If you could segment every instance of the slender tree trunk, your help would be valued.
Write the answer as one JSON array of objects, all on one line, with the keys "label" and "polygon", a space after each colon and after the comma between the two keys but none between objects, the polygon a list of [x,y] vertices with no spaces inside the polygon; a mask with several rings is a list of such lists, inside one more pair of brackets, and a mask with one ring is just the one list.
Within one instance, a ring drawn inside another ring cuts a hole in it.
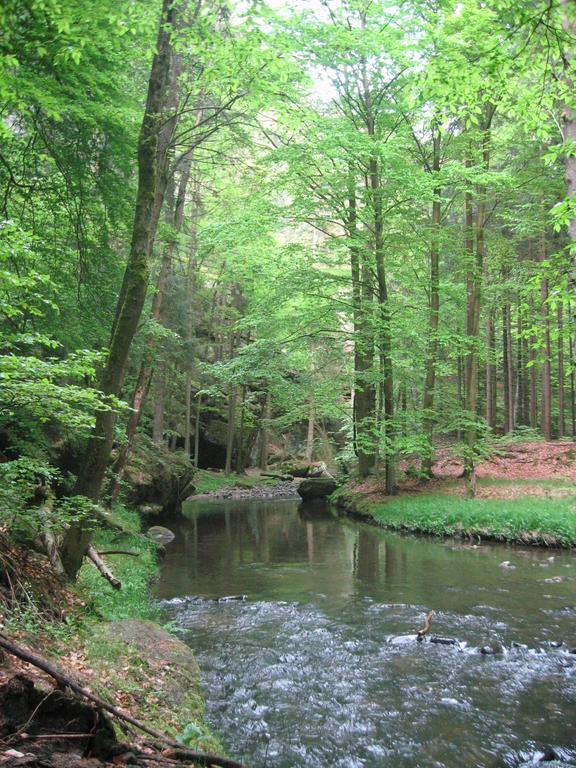
[{"label": "slender tree trunk", "polygon": [[[438,334],[440,301],[439,282],[440,233],[441,217],[441,187],[435,186],[433,191],[432,216],[432,234],[430,252],[429,298],[428,343],[424,389],[423,406],[424,419],[423,424],[424,433],[429,445],[429,450],[423,459],[422,467],[424,474],[428,477],[432,476],[434,418],[434,402],[437,362],[439,345]],[[432,172],[436,177],[440,170],[441,146],[440,128],[435,124],[433,128],[433,151]]]},{"label": "slender tree trunk", "polygon": [[[156,232],[154,217],[159,187],[159,168],[165,161],[165,157],[158,156],[162,128],[168,123],[163,117],[166,94],[170,77],[172,58],[171,37],[176,21],[176,10],[171,0],[164,0],[156,50],[151,69],[146,106],[138,143],[138,186],[131,246],[107,360],[100,378],[99,387],[107,396],[118,397],[123,384],[130,347],[140,319],[147,291],[149,276],[149,259]],[[96,501],[99,497],[113,442],[116,415],[114,411],[98,411],[96,424],[88,444],[83,465],[79,473],[74,492]],[[81,523],[74,523],[69,527],[64,539],[62,551],[62,562],[69,578],[75,578],[90,542],[90,527]]]},{"label": "slender tree trunk", "polygon": [[[551,408],[552,402],[551,367],[551,352],[549,311],[548,300],[548,280],[544,277],[541,281],[541,315],[543,327],[543,343],[541,349],[542,366],[541,371],[542,404],[541,419],[541,430],[546,440],[551,440],[552,436],[552,425]],[[543,232],[541,244],[541,260],[544,261],[546,257],[546,247],[545,236]]]},{"label": "slender tree trunk", "polygon": [[369,322],[373,297],[371,272],[367,263],[367,255],[364,249],[360,247],[358,241],[356,196],[351,169],[348,197],[348,217],[347,226],[350,243],[349,250],[351,267],[353,298],[354,349],[354,378],[353,411],[354,444],[358,462],[358,471],[361,479],[369,474],[374,463],[374,440],[372,435],[375,413],[375,389],[372,381],[374,346],[371,327]]},{"label": "slender tree trunk", "polygon": [[[465,207],[466,211],[466,249],[472,262],[468,282],[469,291],[468,296],[467,331],[469,346],[466,362],[466,404],[467,416],[470,421],[466,430],[466,441],[467,451],[465,459],[464,472],[468,482],[468,496],[475,496],[475,454],[477,446],[478,436],[476,424],[478,400],[478,348],[482,287],[485,253],[486,202],[487,190],[485,183],[477,184],[477,203],[475,228],[476,240],[475,259],[473,255],[472,226],[472,201],[470,192],[466,193]],[[491,104],[485,107],[485,120],[482,135],[482,169],[488,172],[490,160],[490,126],[495,109]],[[467,166],[472,163],[468,159]]]},{"label": "slender tree trunk", "polygon": [[164,432],[164,413],[165,409],[166,379],[164,373],[157,376],[155,382],[154,405],[152,440],[155,445],[161,445],[163,440]]},{"label": "slender tree trunk", "polygon": [[185,413],[184,436],[184,450],[187,456],[190,456],[191,450],[191,429],[192,407],[192,383],[191,372],[187,370],[185,385]]},{"label": "slender tree trunk", "polygon": [[502,311],[503,331],[503,367],[504,389],[504,433],[512,433],[514,430],[514,388],[513,365],[512,348],[511,329],[510,304],[505,304]]},{"label": "slender tree trunk", "polygon": [[236,406],[237,396],[237,388],[231,385],[229,394],[228,403],[227,432],[226,457],[225,462],[225,474],[227,475],[231,474],[234,453],[235,431]]},{"label": "slender tree trunk", "polygon": [[565,374],[564,367],[564,326],[563,317],[564,309],[563,304],[559,302],[557,308],[558,354],[557,361],[558,359],[558,437],[561,438],[565,435],[565,392],[564,378]]},{"label": "slender tree trunk", "polygon": [[259,468],[263,471],[265,471],[267,467],[268,457],[268,427],[271,415],[271,400],[270,391],[267,387],[263,409],[261,423],[261,446],[259,464]]},{"label": "slender tree trunk", "polygon": [[[576,111],[572,103],[564,105],[563,114],[563,135],[565,147],[565,171],[566,193],[572,204],[576,198],[576,153],[574,149],[576,145]],[[576,12],[574,0],[560,0],[563,14],[562,27],[568,38],[572,41],[576,40]],[[565,45],[562,56],[563,60],[564,80],[569,99],[573,100],[574,88],[573,74],[574,58],[574,47],[570,45]],[[571,244],[571,263],[572,267],[569,284],[572,298],[576,298],[576,215],[572,215],[568,225],[568,233]],[[576,325],[576,311],[571,317],[571,326]],[[576,307],[575,303],[572,310]]]},{"label": "slender tree trunk", "polygon": [[202,399],[202,395],[198,393],[196,400],[197,400],[196,405],[195,430],[194,437],[194,454],[193,463],[196,468],[199,466],[199,453],[200,437],[201,417]]},{"label": "slender tree trunk", "polygon": [[486,375],[486,422],[493,431],[496,426],[496,397],[497,393],[496,382],[496,374],[495,355],[496,351],[494,321],[493,313],[491,311],[487,314],[486,321],[486,342],[487,352]]},{"label": "slender tree trunk", "polygon": [[315,414],[315,404],[313,395],[309,399],[308,415],[307,438],[305,456],[308,462],[312,461],[314,442]]},{"label": "slender tree trunk", "polygon": [[241,389],[241,399],[240,403],[241,407],[239,432],[238,437],[238,446],[236,466],[236,472],[241,475],[244,471],[245,465],[244,447],[245,431],[245,411],[246,389],[246,385],[243,385]]},{"label": "slender tree trunk", "polygon": [[392,345],[387,280],[384,263],[383,217],[382,194],[378,162],[374,157],[370,162],[370,183],[373,197],[374,215],[374,242],[379,308],[379,329],[378,336],[383,383],[385,439],[386,443],[385,452],[385,491],[388,495],[395,493],[394,420],[394,396],[392,354]]}]

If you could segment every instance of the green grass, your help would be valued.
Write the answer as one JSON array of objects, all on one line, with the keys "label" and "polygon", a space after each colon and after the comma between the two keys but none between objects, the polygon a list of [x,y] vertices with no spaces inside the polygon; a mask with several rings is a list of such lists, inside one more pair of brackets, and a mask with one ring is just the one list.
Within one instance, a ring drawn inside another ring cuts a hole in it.
[{"label": "green grass", "polygon": [[530,497],[508,500],[471,500],[435,495],[399,498],[362,508],[371,514],[376,521],[392,529],[443,536],[467,536],[513,542],[569,547],[576,545],[576,498],[544,499]]},{"label": "green grass", "polygon": [[105,557],[107,563],[115,575],[122,583],[122,589],[115,591],[90,562],[85,562],[80,571],[76,587],[81,596],[85,600],[87,609],[95,618],[107,620],[134,618],[154,618],[157,612],[152,606],[150,595],[150,583],[156,577],[158,572],[156,544],[138,533],[140,529],[140,519],[137,513],[117,504],[114,509],[114,516],[128,532],[124,533],[108,530],[97,530],[92,538],[97,551],[117,549],[138,552],[138,557],[122,555],[110,555]]}]

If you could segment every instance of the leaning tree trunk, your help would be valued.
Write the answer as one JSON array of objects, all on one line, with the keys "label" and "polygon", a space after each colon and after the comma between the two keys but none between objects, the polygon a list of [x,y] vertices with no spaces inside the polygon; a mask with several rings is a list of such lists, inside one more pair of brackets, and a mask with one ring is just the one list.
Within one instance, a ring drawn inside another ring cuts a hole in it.
[{"label": "leaning tree trunk", "polygon": [[[432,215],[432,236],[430,252],[429,300],[428,343],[423,403],[423,410],[424,416],[423,427],[429,446],[427,453],[423,458],[422,469],[427,478],[432,476],[433,449],[434,415],[433,411],[434,405],[436,374],[439,344],[438,337],[440,297],[439,288],[439,255],[440,245],[439,241],[441,218],[441,187],[435,186],[433,192]],[[440,128],[436,125],[433,129],[433,148],[432,171],[437,176],[440,170],[440,157],[441,147]]]},{"label": "leaning tree trunk", "polygon": [[[117,397],[122,389],[130,347],[140,319],[148,287],[150,254],[155,236],[159,165],[165,160],[158,155],[161,133],[166,123],[164,112],[166,93],[170,77],[172,59],[171,34],[175,28],[176,10],[171,0],[164,0],[156,50],[151,69],[146,106],[138,142],[138,186],[131,246],[121,293],[117,307],[109,354],[99,381],[99,388],[108,396]],[[97,412],[96,421],[75,487],[75,494],[86,496],[94,501],[98,499],[112,447],[116,417],[115,410]],[[90,527],[80,522],[71,525],[63,540],[62,561],[68,577],[75,578],[90,543]]]},{"label": "leaning tree trunk", "polygon": [[[182,165],[177,195],[174,200],[172,183],[170,197],[172,202],[167,218],[172,231],[164,250],[151,309],[151,320],[160,324],[163,318],[164,300],[169,277],[172,269],[172,264],[178,236],[182,228],[187,189],[190,176],[192,160],[192,150],[186,154]],[[116,500],[121,490],[121,483],[129,457],[132,451],[137,429],[145,404],[153,373],[154,360],[158,339],[155,335],[148,338],[132,399],[132,409],[130,413],[126,430],[126,441],[119,455],[114,469],[116,475],[112,490],[112,501]]]}]

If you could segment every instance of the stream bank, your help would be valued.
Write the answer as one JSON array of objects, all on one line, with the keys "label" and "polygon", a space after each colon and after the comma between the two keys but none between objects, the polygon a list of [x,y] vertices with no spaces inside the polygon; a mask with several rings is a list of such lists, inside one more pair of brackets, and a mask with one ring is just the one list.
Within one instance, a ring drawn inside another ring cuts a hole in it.
[{"label": "stream bank", "polygon": [[[114,590],[89,563],[84,565],[73,588],[63,587],[52,573],[48,562],[39,555],[28,568],[29,555],[13,545],[11,555],[19,565],[23,581],[32,594],[45,595],[43,601],[13,603],[2,609],[1,626],[3,635],[40,657],[106,703],[188,747],[201,752],[222,753],[221,747],[204,721],[204,702],[200,687],[200,677],[193,651],[159,623],[160,617],[150,592],[152,584],[158,575],[158,546],[140,532],[139,515],[117,504],[114,511],[114,529],[95,531],[94,543],[98,550],[119,550],[133,555],[106,555],[107,560],[122,583],[121,591]],[[0,739],[16,753],[7,755],[9,765],[21,765],[22,754],[28,755],[26,765],[35,765],[30,755],[35,754],[43,765],[57,765],[65,753],[67,766],[82,765],[86,751],[106,762],[108,751],[100,753],[69,725],[65,730],[75,734],[68,738],[55,738],[77,710],[80,723],[87,727],[91,716],[106,717],[96,708],[73,698],[55,699],[54,681],[32,665],[7,654],[0,654]],[[112,720],[114,739],[141,746],[142,740],[133,734],[127,739]],[[36,709],[37,703],[45,698],[52,704]],[[25,721],[24,741],[20,734]],[[46,748],[52,743],[54,755]]]},{"label": "stream bank", "polygon": [[543,547],[570,548],[576,546],[576,456],[572,443],[511,444],[477,466],[477,493],[474,499],[466,499],[466,484],[462,476],[462,462],[452,457],[448,451],[440,452],[437,461],[433,466],[434,477],[428,481],[417,479],[418,466],[405,465],[397,496],[385,496],[381,482],[373,476],[361,482],[351,480],[332,494],[331,501],[341,513],[359,518],[371,524],[399,532],[501,542]]}]

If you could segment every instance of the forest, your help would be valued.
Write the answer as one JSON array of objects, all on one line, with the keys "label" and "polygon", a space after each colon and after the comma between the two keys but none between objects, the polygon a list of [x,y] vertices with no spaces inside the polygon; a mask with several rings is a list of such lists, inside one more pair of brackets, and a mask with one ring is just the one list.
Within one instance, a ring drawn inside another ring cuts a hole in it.
[{"label": "forest", "polygon": [[[114,588],[131,589],[134,560],[104,562],[101,542],[115,554],[109,520],[131,519],[132,534],[151,509],[174,510],[192,493],[321,473],[380,503],[375,517],[393,528],[452,534],[459,524],[482,536],[492,528],[473,504],[483,477],[478,468],[519,445],[533,468],[523,477],[511,463],[500,478],[541,479],[546,497],[558,474],[541,470],[544,462],[570,465],[564,480],[574,481],[576,425],[576,6],[572,0],[278,0],[2,0],[0,12],[0,590],[8,607],[28,592],[10,581],[11,558],[42,551],[60,583],[76,582],[95,596],[111,588],[81,574],[87,557]],[[554,499],[527,503],[515,534],[506,528],[516,513],[503,508],[504,529],[490,538],[575,545],[574,508]],[[447,465],[458,482],[460,524],[425,509],[426,523],[412,523],[405,494],[434,492]],[[136,589],[144,588],[153,555],[139,539],[131,543],[146,561]]]}]

